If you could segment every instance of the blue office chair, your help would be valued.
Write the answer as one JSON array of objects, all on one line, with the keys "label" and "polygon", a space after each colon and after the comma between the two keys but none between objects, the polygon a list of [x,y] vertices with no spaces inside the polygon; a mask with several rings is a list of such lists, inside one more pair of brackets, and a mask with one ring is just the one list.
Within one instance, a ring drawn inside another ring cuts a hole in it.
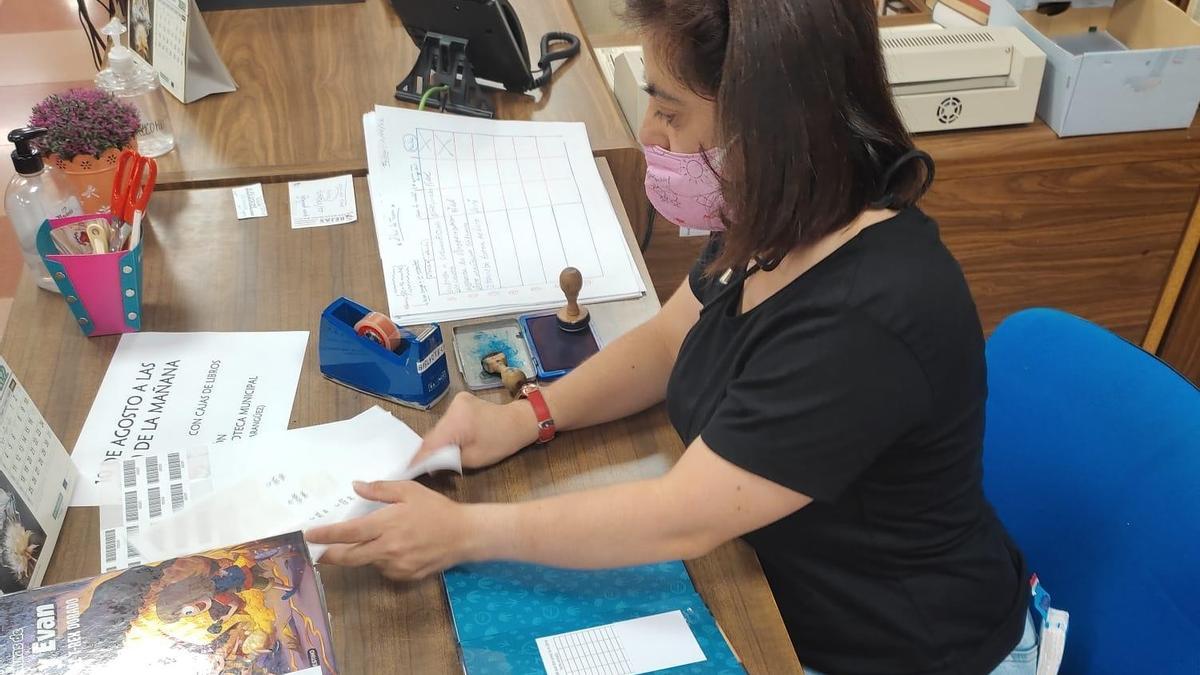
[{"label": "blue office chair", "polygon": [[1200,674],[1200,389],[1151,355],[1094,324],[1057,310],[1033,309],[1016,313],[999,325],[986,347],[989,383],[984,460],[986,494],[1057,606],[1071,613],[1062,674]]}]

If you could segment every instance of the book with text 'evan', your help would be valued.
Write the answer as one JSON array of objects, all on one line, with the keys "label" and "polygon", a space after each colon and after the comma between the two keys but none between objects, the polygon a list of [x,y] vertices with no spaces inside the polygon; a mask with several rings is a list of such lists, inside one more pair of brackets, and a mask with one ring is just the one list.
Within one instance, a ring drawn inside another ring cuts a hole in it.
[{"label": "book with text 'evan'", "polygon": [[85,673],[156,673],[281,675],[293,672],[308,675],[337,675],[322,588],[301,533],[297,532],[237,545],[0,597],[0,630],[8,643],[0,658],[0,673],[66,674]]}]

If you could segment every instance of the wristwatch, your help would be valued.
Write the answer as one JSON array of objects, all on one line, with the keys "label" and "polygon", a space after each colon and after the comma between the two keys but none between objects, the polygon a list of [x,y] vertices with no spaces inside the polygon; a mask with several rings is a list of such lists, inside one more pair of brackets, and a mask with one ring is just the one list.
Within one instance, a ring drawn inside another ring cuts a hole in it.
[{"label": "wristwatch", "polygon": [[518,398],[523,398],[529,401],[533,408],[537,420],[538,432],[537,444],[547,443],[556,436],[556,426],[542,392],[536,382],[527,382],[518,390]]}]

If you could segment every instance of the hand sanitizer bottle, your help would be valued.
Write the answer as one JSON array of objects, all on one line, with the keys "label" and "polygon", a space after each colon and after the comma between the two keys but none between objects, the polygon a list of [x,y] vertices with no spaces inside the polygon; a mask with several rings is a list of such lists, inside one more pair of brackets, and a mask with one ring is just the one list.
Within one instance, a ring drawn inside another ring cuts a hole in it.
[{"label": "hand sanitizer bottle", "polygon": [[120,37],[126,30],[120,20],[114,17],[101,31],[111,39],[111,45],[107,59],[107,67],[98,73],[95,80],[97,87],[131,103],[138,109],[141,122],[137,137],[137,148],[139,153],[148,157],[157,157],[173,149],[175,143],[169,120],[166,103],[159,85],[158,77],[153,69],[134,59],[133,52],[120,43]]},{"label": "hand sanitizer bottle", "polygon": [[34,139],[47,133],[47,129],[30,127],[14,130],[8,134],[8,140],[17,146],[11,156],[17,175],[12,178],[5,193],[5,209],[16,235],[27,267],[34,276],[39,287],[57,293],[59,289],[50,277],[37,249],[36,239],[39,228],[46,219],[82,214],[81,204],[62,175],[46,166],[39,150],[31,144]]}]

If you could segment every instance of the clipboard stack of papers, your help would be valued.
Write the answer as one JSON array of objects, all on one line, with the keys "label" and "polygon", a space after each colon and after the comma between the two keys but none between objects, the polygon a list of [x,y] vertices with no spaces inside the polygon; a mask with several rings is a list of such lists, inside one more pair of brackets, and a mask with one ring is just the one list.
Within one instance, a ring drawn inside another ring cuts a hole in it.
[{"label": "clipboard stack of papers", "polygon": [[372,205],[391,318],[402,326],[556,308],[565,302],[557,280],[562,269],[571,265],[582,271],[585,281],[579,301],[591,303],[639,297],[646,291],[611,201],[597,171],[583,124],[485,120],[381,106],[364,116]]}]

